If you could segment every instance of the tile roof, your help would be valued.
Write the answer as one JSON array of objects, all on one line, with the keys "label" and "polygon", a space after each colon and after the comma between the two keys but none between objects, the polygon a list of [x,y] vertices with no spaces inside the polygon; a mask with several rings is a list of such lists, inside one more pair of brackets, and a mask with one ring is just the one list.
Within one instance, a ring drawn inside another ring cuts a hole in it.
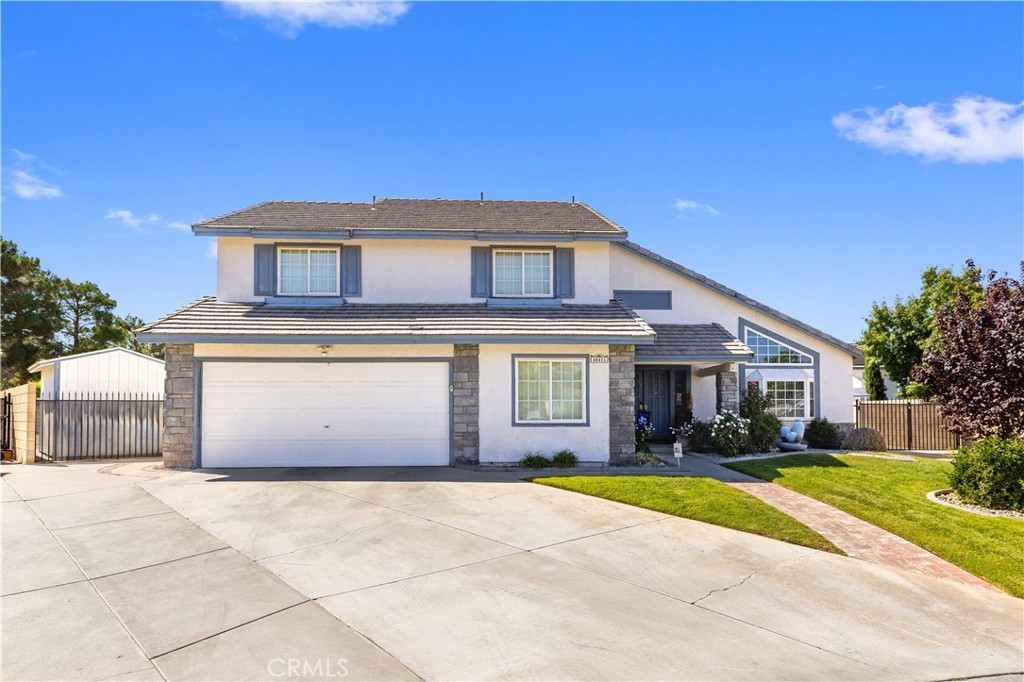
[{"label": "tile roof", "polygon": [[738,362],[749,360],[753,354],[752,350],[726,330],[722,325],[715,323],[682,325],[661,324],[651,325],[657,335],[655,344],[636,347],[636,362],[651,361],[656,358],[666,362],[673,358],[677,361],[687,360],[717,362],[733,361]]},{"label": "tile roof", "polygon": [[654,332],[635,312],[617,302],[601,305],[569,305],[547,308],[491,307],[484,304],[347,304],[332,306],[288,306],[276,304],[219,302],[215,297],[205,297],[137,331],[139,338],[147,342],[220,342],[243,341],[258,337],[261,342],[358,343],[383,342],[487,343],[512,338],[522,343],[535,339],[539,342],[574,340],[581,342],[641,344],[654,342]]},{"label": "tile roof", "polygon": [[629,241],[619,241],[617,245],[640,256],[652,261],[678,274],[792,327],[850,354],[856,360],[863,360],[864,355],[862,350],[854,344],[847,343],[816,328],[742,294],[711,279]]},{"label": "tile roof", "polygon": [[386,199],[370,203],[269,201],[193,225],[197,233],[212,230],[234,229],[251,231],[298,232],[384,231],[516,234],[587,234],[623,238],[627,234],[624,229],[587,205],[579,202],[419,199]]}]

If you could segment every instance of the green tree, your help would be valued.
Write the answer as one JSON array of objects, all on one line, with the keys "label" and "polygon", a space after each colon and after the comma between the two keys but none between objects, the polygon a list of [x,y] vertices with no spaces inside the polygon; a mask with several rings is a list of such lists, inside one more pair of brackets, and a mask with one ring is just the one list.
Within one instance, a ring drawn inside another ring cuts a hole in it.
[{"label": "green tree", "polygon": [[862,339],[867,360],[880,366],[899,387],[899,397],[928,397],[927,389],[913,381],[912,373],[922,360],[923,354],[935,335],[935,316],[938,311],[956,302],[961,292],[972,305],[982,300],[984,289],[980,282],[980,271],[970,260],[959,274],[948,268],[930,267],[923,272],[921,278],[921,290],[918,295],[901,299],[898,295],[891,305],[884,301],[873,303],[871,314],[866,318],[867,328]]},{"label": "green tree", "polygon": [[0,381],[5,388],[23,384],[30,380],[29,367],[38,360],[59,354],[60,348],[56,338],[59,329],[60,311],[56,296],[53,275],[41,268],[39,259],[30,257],[20,251],[14,241],[2,240],[2,257],[0,261],[0,298],[3,302],[0,317],[0,351],[2,370]]},{"label": "green tree", "polygon": [[65,354],[77,354],[101,349],[113,346],[126,346],[130,344],[131,335],[113,312],[117,302],[92,282],[75,283],[67,279],[58,279],[56,284],[57,296],[61,311],[61,333]]},{"label": "green tree", "polygon": [[880,364],[875,358],[868,357],[865,362],[864,379],[864,386],[870,400],[886,400],[886,388]]},{"label": "green tree", "polygon": [[145,323],[141,318],[131,315],[126,315],[118,320],[128,335],[129,341],[127,347],[134,351],[162,359],[164,358],[164,344],[146,343],[139,342],[135,334],[135,330],[143,326]]}]

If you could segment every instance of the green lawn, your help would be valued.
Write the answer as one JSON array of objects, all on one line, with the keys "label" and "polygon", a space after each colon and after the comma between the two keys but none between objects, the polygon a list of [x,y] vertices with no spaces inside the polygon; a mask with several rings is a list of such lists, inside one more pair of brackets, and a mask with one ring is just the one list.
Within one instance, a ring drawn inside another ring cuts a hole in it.
[{"label": "green lawn", "polygon": [[536,483],[581,493],[726,527],[821,550],[842,554],[840,550],[823,537],[803,524],[752,496],[718,481],[704,478],[648,476],[568,476],[531,479]]},{"label": "green lawn", "polygon": [[730,463],[729,468],[776,483],[820,500],[883,528],[912,542],[1019,597],[1024,596],[1024,521],[1006,518],[986,517],[939,505],[925,498],[927,492],[948,487],[947,475],[949,462],[923,459],[910,462],[887,459],[837,455],[794,455],[778,458]]}]

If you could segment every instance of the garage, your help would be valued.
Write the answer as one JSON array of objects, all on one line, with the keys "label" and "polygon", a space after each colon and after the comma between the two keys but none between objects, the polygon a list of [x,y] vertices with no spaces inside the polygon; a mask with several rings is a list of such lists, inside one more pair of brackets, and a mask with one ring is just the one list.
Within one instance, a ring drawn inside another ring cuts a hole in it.
[{"label": "garage", "polygon": [[279,362],[263,361],[204,361],[201,367],[200,467],[209,468],[258,467],[447,466],[450,460],[449,425],[449,364],[445,362],[410,361],[394,362]]}]

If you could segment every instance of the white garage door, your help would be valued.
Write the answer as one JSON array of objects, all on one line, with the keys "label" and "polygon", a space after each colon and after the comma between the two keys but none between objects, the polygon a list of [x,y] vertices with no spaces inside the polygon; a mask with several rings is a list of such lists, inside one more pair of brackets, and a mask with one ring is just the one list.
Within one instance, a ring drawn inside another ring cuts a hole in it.
[{"label": "white garage door", "polygon": [[204,362],[202,366],[201,467],[357,466],[440,466],[449,465],[449,365],[436,362],[346,362],[342,363],[264,362]]}]

